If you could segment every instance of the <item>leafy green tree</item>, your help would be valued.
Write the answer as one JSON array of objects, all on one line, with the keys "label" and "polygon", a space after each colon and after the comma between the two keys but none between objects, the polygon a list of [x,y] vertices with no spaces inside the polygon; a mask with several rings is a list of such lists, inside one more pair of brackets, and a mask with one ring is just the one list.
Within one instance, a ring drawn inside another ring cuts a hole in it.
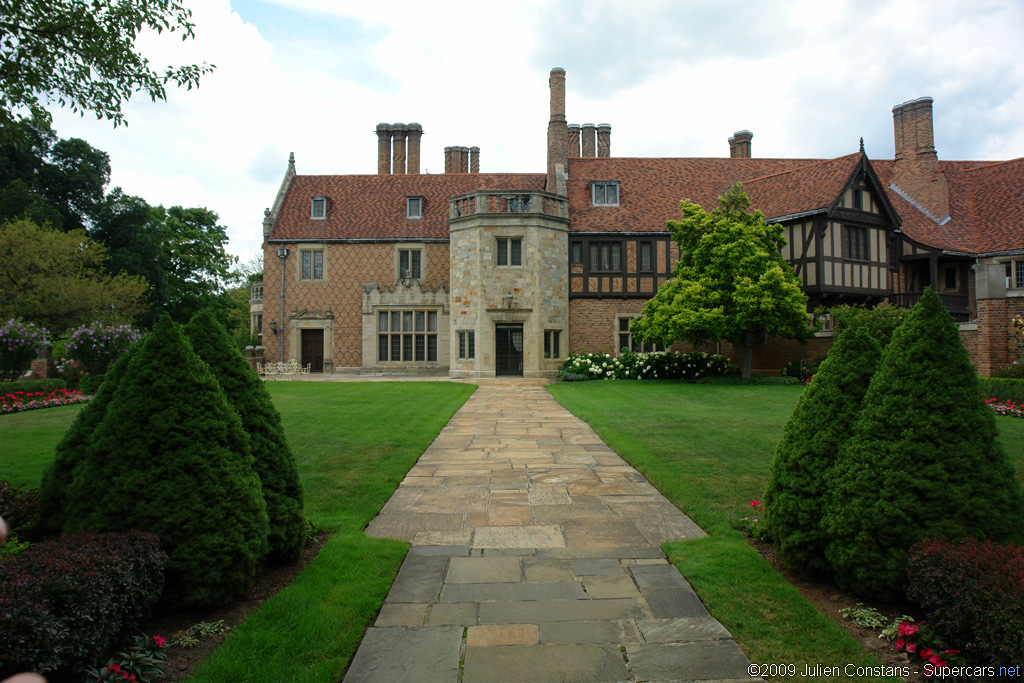
[{"label": "leafy green tree", "polygon": [[228,240],[225,227],[218,224],[218,214],[205,208],[186,208],[175,206],[165,210],[160,206],[156,210],[158,219],[163,227],[163,238],[168,260],[167,280],[168,290],[167,311],[175,321],[186,322],[200,310],[211,307],[218,307],[218,298],[232,277],[231,270],[237,259],[226,251]]},{"label": "leafy green tree", "polygon": [[198,88],[200,77],[215,67],[205,64],[170,67],[158,72],[135,47],[136,38],[144,28],[159,33],[179,33],[184,39],[194,37],[191,13],[179,0],[0,0],[0,128],[9,128],[14,121],[26,118],[17,110],[27,110],[30,116],[49,119],[46,104],[56,103],[82,115],[88,111],[117,125],[124,122],[121,105],[135,92],[145,92],[153,101],[166,99],[166,84]]},{"label": "leafy green tree", "polygon": [[810,334],[807,300],[791,267],[782,257],[780,251],[785,242],[781,225],[766,224],[760,211],[749,213],[750,202],[741,184],[737,182],[727,194],[719,198],[719,207],[710,212],[689,201],[681,202],[682,220],[667,223],[681,250],[673,275],[645,305],[641,316],[632,322],[631,331],[643,340],[667,343],[682,340],[695,344],[726,339],[744,346],[743,377],[749,378],[754,337],[763,329],[767,335],[782,335],[806,341]]},{"label": "leafy green tree", "polygon": [[24,219],[0,225],[0,318],[17,318],[43,325],[57,336],[72,328],[93,321],[115,324],[134,322],[144,311],[145,283],[136,278],[122,274],[111,276],[103,271],[106,255],[104,247],[85,236],[81,231],[63,233],[53,229],[42,228]]},{"label": "leafy green tree", "polygon": [[936,294],[929,287],[902,325],[896,330],[869,385],[854,432],[830,473],[823,525],[831,539],[825,551],[840,586],[857,593],[892,600],[901,594],[909,548],[924,537],[953,539],[971,536],[984,540],[1020,542],[1024,535],[1018,519],[1024,497],[1012,466],[1000,444],[992,411],[983,403],[977,377],[955,325]]},{"label": "leafy green tree", "polygon": [[829,311],[835,319],[834,331],[838,334],[844,330],[853,327],[862,327],[884,348],[889,342],[894,332],[910,313],[910,309],[884,304],[870,308],[847,304],[833,307]]},{"label": "leafy green tree", "polygon": [[164,602],[174,608],[185,609],[218,606],[245,595],[252,584],[261,559],[266,553],[269,527],[265,504],[242,423],[207,365],[198,358],[180,328],[165,316],[139,345],[90,440],[84,459],[75,467],[67,491],[66,530],[122,531],[133,528],[157,534],[169,559]]},{"label": "leafy green tree", "polygon": [[302,491],[294,457],[287,443],[279,415],[266,388],[224,328],[210,311],[200,311],[184,329],[197,355],[207,363],[223,389],[229,402],[241,417],[243,427],[248,435],[256,472],[261,482],[270,522],[269,548],[272,559],[291,561],[298,558],[305,540],[304,518],[302,512]]},{"label": "leafy green tree", "polygon": [[825,558],[828,537],[821,525],[826,491],[825,474],[834,465],[838,452],[849,436],[860,410],[864,395],[881,357],[880,346],[865,328],[856,327],[838,335],[828,354],[802,396],[785,427],[772,464],[764,500],[770,532],[780,555],[791,571],[804,576],[829,573],[830,566]]}]

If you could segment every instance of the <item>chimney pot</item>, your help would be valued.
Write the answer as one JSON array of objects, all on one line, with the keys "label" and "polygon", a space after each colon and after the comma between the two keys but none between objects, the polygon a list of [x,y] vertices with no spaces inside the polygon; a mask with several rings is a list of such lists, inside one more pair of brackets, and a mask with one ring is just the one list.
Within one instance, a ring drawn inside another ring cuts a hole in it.
[{"label": "chimney pot", "polygon": [[751,158],[751,142],[753,135],[748,129],[735,132],[729,139],[730,153],[730,158]]},{"label": "chimney pot", "polygon": [[597,143],[597,156],[606,158],[610,156],[610,143],[611,127],[608,123],[603,123],[598,125],[596,129]]},{"label": "chimney pot", "polygon": [[386,123],[379,123],[376,127],[376,133],[378,137],[378,174],[390,174],[391,170],[390,164],[391,138],[390,126]]},{"label": "chimney pot", "polygon": [[579,124],[568,124],[568,156],[571,158],[576,158],[580,157],[580,128]]},{"label": "chimney pot", "polygon": [[420,174],[420,144],[423,131],[422,126],[418,123],[411,123],[407,125],[408,135],[407,162],[407,172],[410,174]]},{"label": "chimney pot", "polygon": [[479,164],[479,158],[480,148],[476,146],[470,147],[470,166],[469,173],[480,173]]},{"label": "chimney pot", "polygon": [[584,123],[581,128],[581,144],[583,157],[592,157],[596,156],[596,126],[592,123]]},{"label": "chimney pot", "polygon": [[406,174],[406,140],[407,130],[404,124],[397,123],[392,125],[392,174]]},{"label": "chimney pot", "polygon": [[445,173],[454,173],[454,147],[450,146],[444,147],[444,161]]},{"label": "chimney pot", "polygon": [[464,173],[469,173],[469,148],[464,146],[458,148],[459,152],[459,172]]}]

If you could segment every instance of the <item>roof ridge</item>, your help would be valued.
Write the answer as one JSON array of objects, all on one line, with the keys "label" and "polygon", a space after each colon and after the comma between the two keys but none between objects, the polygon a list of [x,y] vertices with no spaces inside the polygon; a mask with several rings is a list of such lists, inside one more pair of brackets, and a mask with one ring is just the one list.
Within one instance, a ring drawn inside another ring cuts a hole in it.
[{"label": "roof ridge", "polygon": [[965,169],[964,172],[968,173],[973,171],[990,169],[1012,163],[1024,161],[1024,156],[1011,159],[991,162],[977,161],[960,162],[963,163],[976,163],[983,164],[975,167]]},{"label": "roof ridge", "polygon": [[756,177],[745,181],[741,181],[744,185],[755,182],[781,176],[792,174],[798,172],[812,169],[844,159],[848,157],[858,157],[862,155],[859,151],[851,154],[844,155],[830,159],[821,160],[821,161],[796,168],[779,171],[774,173]]}]

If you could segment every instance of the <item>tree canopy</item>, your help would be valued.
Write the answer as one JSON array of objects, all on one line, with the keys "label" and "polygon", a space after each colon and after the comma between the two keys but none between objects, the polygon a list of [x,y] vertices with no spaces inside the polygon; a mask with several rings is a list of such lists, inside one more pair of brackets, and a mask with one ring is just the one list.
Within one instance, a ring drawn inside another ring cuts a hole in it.
[{"label": "tree canopy", "polygon": [[0,224],[0,318],[20,318],[43,326],[58,335],[76,326],[93,321],[115,324],[135,322],[145,310],[146,284],[139,278],[124,274],[110,275],[102,270],[107,256],[105,248],[78,230],[67,233],[38,226],[26,219]]},{"label": "tree canopy", "polygon": [[154,70],[149,61],[135,47],[135,40],[143,30],[181,34],[183,40],[194,37],[194,24],[190,21],[191,13],[180,0],[0,0],[0,128],[5,129],[16,120],[31,117],[50,118],[45,105],[56,103],[82,115],[88,111],[117,125],[125,122],[121,106],[136,92],[145,92],[153,101],[166,99],[166,84],[198,88],[200,77],[215,68],[205,63]]},{"label": "tree canopy", "polygon": [[741,184],[737,182],[725,195],[718,198],[720,206],[709,212],[689,201],[681,201],[682,219],[667,224],[680,248],[680,256],[673,275],[645,305],[641,316],[633,321],[630,331],[644,340],[661,342],[688,341],[695,345],[725,339],[744,345],[743,377],[750,377],[751,351],[755,336],[763,329],[767,335],[781,335],[805,341],[811,334],[806,297],[795,274],[780,252],[785,243],[782,226],[767,224],[759,211],[749,213],[750,202]]}]

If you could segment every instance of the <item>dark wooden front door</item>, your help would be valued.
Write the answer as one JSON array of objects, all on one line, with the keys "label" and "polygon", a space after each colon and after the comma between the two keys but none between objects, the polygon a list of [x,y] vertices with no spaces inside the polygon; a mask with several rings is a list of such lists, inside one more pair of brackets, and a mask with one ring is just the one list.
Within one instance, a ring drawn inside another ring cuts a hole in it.
[{"label": "dark wooden front door", "polygon": [[523,376],[523,324],[498,324],[496,328],[496,376]]},{"label": "dark wooden front door", "polygon": [[310,365],[311,372],[323,372],[324,350],[324,331],[321,329],[303,329],[301,332],[301,361],[302,366]]}]

